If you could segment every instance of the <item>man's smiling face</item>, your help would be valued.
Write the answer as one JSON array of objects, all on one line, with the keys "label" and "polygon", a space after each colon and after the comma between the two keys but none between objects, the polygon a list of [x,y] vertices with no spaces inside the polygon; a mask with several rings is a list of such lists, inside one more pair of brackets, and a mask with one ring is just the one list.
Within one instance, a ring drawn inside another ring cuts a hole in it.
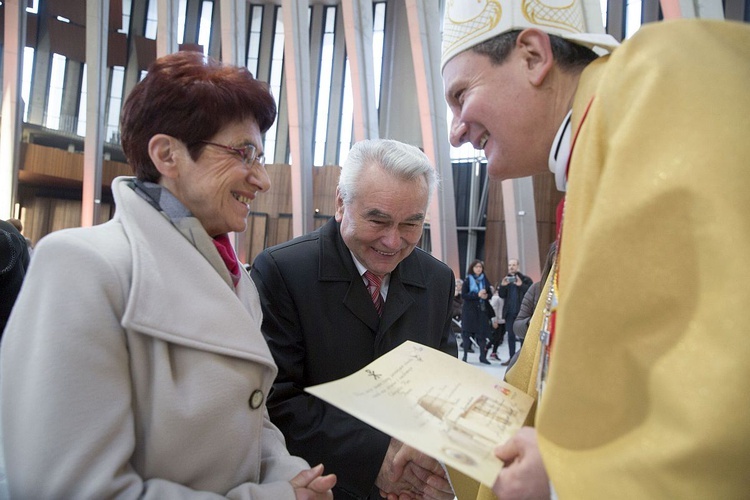
[{"label": "man's smiling face", "polygon": [[393,271],[397,265],[413,251],[421,237],[429,196],[426,180],[422,177],[410,181],[396,178],[373,164],[364,167],[358,180],[356,192],[349,203],[345,204],[341,195],[337,192],[337,204],[335,218],[340,224],[341,235],[348,248],[365,267],[376,274],[382,276]]}]

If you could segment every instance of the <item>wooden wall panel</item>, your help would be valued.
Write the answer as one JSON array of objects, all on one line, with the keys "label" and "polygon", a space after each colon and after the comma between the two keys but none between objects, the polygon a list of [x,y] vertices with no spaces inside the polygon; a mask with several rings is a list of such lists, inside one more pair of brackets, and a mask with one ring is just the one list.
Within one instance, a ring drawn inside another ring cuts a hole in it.
[{"label": "wooden wall panel", "polygon": [[245,252],[247,263],[252,263],[253,259],[267,246],[267,237],[268,215],[264,213],[260,213],[252,212],[248,218],[248,227],[245,234],[246,251]]},{"label": "wooden wall panel", "polygon": [[[268,192],[259,194],[251,205],[252,211],[244,238],[247,258],[249,263],[264,248],[288,241],[293,238],[291,184],[291,166],[281,164],[268,164],[267,169],[271,184]],[[313,200],[315,212],[314,227],[318,228],[335,214],[335,193],[341,167],[336,166],[314,167],[313,174]],[[263,223],[258,222],[260,217],[265,217]]]},{"label": "wooden wall panel", "polygon": [[289,165],[273,164],[267,164],[266,167],[270,180],[271,185],[270,190],[264,193],[260,193],[254,201],[251,208],[255,212],[267,213],[272,218],[277,218],[279,213],[292,213],[291,186],[291,169]]},{"label": "wooden wall panel", "polygon": [[[496,180],[490,180],[487,214],[485,242],[485,267],[487,276],[494,282],[507,271],[507,240],[505,232],[505,218],[502,193],[501,182]],[[538,174],[532,178],[534,193],[540,260],[539,264],[542,268],[550,245],[556,238],[556,207],[564,195],[556,189],[553,174]]]},{"label": "wooden wall panel", "polygon": [[340,173],[340,166],[324,166],[314,168],[313,173],[313,204],[316,216],[317,217],[325,216],[324,221],[335,214],[335,195]]},{"label": "wooden wall panel", "polygon": [[[76,24],[85,28],[86,22],[86,3],[79,0],[47,0],[47,12],[49,16],[55,18],[59,16],[69,19],[72,24]],[[121,2],[120,4],[120,14],[122,11]]]},{"label": "wooden wall panel", "polygon": [[[32,241],[32,245],[36,245],[41,238],[52,232],[63,229],[79,227],[81,220],[81,210],[82,204],[80,200],[73,199],[55,198],[44,196],[34,196],[23,200],[22,220],[25,235]],[[107,222],[112,216],[112,205],[108,203],[101,203],[97,224]]]},{"label": "wooden wall panel", "polygon": [[[489,179],[485,238],[485,271],[486,275],[491,281],[493,285],[497,283],[499,277],[503,275],[507,270],[507,241],[505,229],[505,216],[503,206],[503,199],[501,181],[493,179]],[[463,268],[462,273],[467,272]]]},{"label": "wooden wall panel", "polygon": [[50,47],[54,47],[54,51],[70,59],[80,62],[85,62],[85,44],[86,34],[85,27],[80,25],[68,23],[60,21],[55,18],[51,18],[47,20],[50,39]]},{"label": "wooden wall panel", "polygon": [[271,246],[291,240],[293,236],[293,222],[291,214],[281,214],[276,221],[275,230],[269,239],[268,244]]},{"label": "wooden wall panel", "polygon": [[[83,178],[83,153],[75,152],[69,152],[65,150],[27,143],[21,143],[21,169],[27,173],[43,175],[61,179],[82,182]],[[102,186],[110,186],[114,177],[132,175],[132,170],[128,164],[104,159],[102,171]]]},{"label": "wooden wall panel", "polygon": [[544,262],[550,246],[555,241],[557,234],[557,230],[556,217],[557,207],[563,197],[563,193],[557,190],[553,175],[536,175],[533,179],[537,225],[537,230],[539,245],[540,269],[544,268]]}]

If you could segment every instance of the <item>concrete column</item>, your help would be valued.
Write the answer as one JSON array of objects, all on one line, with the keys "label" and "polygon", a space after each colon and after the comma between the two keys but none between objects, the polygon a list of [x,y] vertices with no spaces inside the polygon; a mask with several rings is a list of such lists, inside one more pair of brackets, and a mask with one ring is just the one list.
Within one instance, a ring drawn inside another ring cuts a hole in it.
[{"label": "concrete column", "polygon": [[345,36],[343,26],[342,8],[337,8],[336,25],[334,36],[334,48],[332,69],[331,90],[328,113],[326,150],[324,163],[328,165],[340,164],[338,155],[340,148],[341,126],[351,127],[351,123],[342,124],[342,111],[346,55]]},{"label": "concrete column", "polygon": [[665,20],[674,19],[685,18],[724,19],[724,15],[723,6],[721,0],[661,0],[663,15]]},{"label": "concrete column", "polygon": [[422,144],[420,118],[415,105],[417,101],[414,64],[412,60],[412,51],[406,6],[403,0],[387,2],[383,54],[383,63],[380,94],[382,106],[379,111],[380,127],[380,137],[397,139],[412,144]]},{"label": "concrete column", "polygon": [[68,134],[75,134],[77,130],[78,116],[78,98],[80,94],[81,88],[80,82],[83,69],[83,64],[77,61],[68,58],[65,70],[65,75],[63,92],[60,115],[60,130]]},{"label": "concrete column", "polygon": [[377,111],[375,105],[375,88],[374,67],[372,51],[373,29],[372,4],[371,0],[342,0],[341,4],[344,26],[347,53],[349,60],[352,83],[353,103],[353,119],[354,123],[353,132],[354,142],[379,137]]},{"label": "concrete column", "polygon": [[156,53],[156,58],[169,54],[174,53],[178,51],[177,31],[177,24],[179,16],[179,0],[157,0],[157,37],[156,44],[157,48]]},{"label": "concrete column", "polygon": [[[50,83],[50,74],[52,59],[52,54],[50,47],[49,22],[58,22],[50,18],[47,13],[47,2],[39,2],[37,16],[37,36],[34,54],[33,71],[29,100],[26,104],[28,109],[27,118],[28,123],[44,126]],[[20,47],[26,46],[24,40]]]},{"label": "concrete column", "polygon": [[128,39],[129,48],[128,53],[128,57],[125,69],[124,81],[123,102],[127,97],[140,79],[140,61],[139,63],[135,42],[135,36],[145,36],[145,31],[148,2],[147,0],[132,0],[131,24]]},{"label": "concrete column", "polygon": [[4,2],[4,27],[2,81],[2,99],[0,127],[0,219],[5,220],[15,215],[13,211],[16,194],[20,152],[21,123],[23,115],[23,103],[19,94],[22,84],[23,55],[26,36],[26,0],[9,0]]},{"label": "concrete column", "polygon": [[[533,185],[531,176],[518,179],[506,180],[502,182],[503,203],[504,207],[507,243],[508,259],[515,258],[519,259],[521,272],[532,277],[536,280],[541,276],[540,270],[538,237],[537,232],[537,219],[535,209]],[[500,268],[506,268],[502,264]]]},{"label": "concrete column", "polygon": [[312,176],[313,160],[312,139],[313,122],[310,89],[310,54],[308,32],[308,0],[283,0],[282,5],[284,28],[284,64],[288,105],[290,147],[292,160],[291,164],[293,220],[293,236],[299,236],[313,230]]},{"label": "concrete column", "polygon": [[416,93],[423,149],[437,170],[442,182],[441,190],[434,194],[429,208],[430,230],[433,255],[450,266],[458,277],[462,274],[459,265],[453,180],[447,129],[445,125],[447,121],[447,114],[440,71],[441,40],[439,31],[433,28],[440,25],[440,10],[437,2],[433,0],[406,0],[406,6],[412,57],[416,87]]},{"label": "concrete column", "polygon": [[84,155],[81,227],[93,226],[98,220],[101,197],[102,170],[103,160],[103,146],[105,130],[105,106],[108,70],[107,65],[108,23],[101,21],[109,18],[109,0],[89,0],[86,6],[86,48],[87,82],[86,131],[84,143]]},{"label": "concrete column", "polygon": [[221,58],[223,62],[232,64],[236,66],[246,66],[246,39],[245,35],[247,31],[247,5],[245,0],[221,0],[219,6],[221,33]]}]

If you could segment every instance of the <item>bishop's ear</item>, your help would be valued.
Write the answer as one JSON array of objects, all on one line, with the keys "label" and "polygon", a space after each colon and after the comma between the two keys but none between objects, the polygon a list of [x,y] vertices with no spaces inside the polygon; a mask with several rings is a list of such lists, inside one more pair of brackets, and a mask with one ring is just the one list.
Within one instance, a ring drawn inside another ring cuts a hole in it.
[{"label": "bishop's ear", "polygon": [[516,43],[516,49],[520,51],[520,54],[524,62],[529,81],[535,86],[540,86],[544,81],[547,75],[554,66],[554,60],[549,35],[541,30],[534,28],[528,28],[519,33]]}]

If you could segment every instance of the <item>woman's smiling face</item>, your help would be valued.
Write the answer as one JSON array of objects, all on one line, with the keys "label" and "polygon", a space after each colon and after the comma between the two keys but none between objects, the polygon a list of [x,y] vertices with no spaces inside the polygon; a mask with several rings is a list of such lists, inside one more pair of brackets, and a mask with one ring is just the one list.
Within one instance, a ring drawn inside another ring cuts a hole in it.
[{"label": "woman's smiling face", "polygon": [[[239,154],[223,147],[206,144],[197,160],[193,161],[185,148],[185,154],[180,156],[177,176],[170,178],[164,177],[159,181],[172,192],[201,223],[211,237],[230,232],[243,232],[246,228],[250,202],[255,199],[257,192],[267,191],[271,185],[265,166],[256,160],[248,166]],[[255,145],[259,156],[262,151],[261,133],[256,122],[252,117],[243,121],[228,124],[212,137],[208,142],[240,149],[247,145]]]}]

